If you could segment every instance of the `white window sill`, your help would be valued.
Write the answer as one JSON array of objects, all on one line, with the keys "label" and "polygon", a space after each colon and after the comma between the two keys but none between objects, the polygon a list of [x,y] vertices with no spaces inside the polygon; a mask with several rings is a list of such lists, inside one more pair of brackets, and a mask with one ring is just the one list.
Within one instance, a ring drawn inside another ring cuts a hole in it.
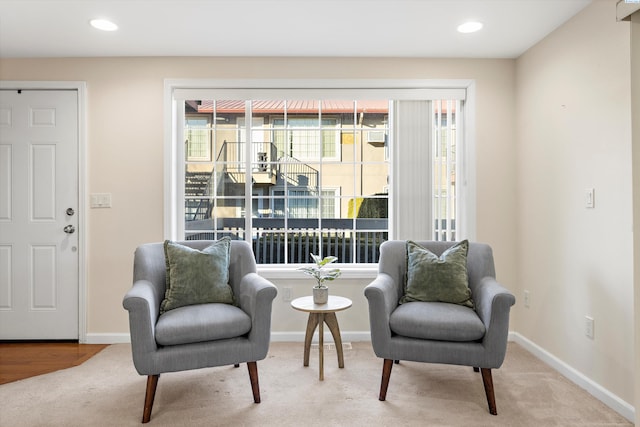
[{"label": "white window sill", "polygon": [[[293,279],[307,277],[303,272],[297,270],[302,264],[298,265],[289,265],[285,266],[279,265],[260,265],[256,268],[259,275],[267,279]],[[378,270],[378,264],[365,264],[360,266],[352,265],[346,266],[336,265],[335,267],[340,269],[343,272],[340,278],[349,279],[373,279],[377,276]]]}]

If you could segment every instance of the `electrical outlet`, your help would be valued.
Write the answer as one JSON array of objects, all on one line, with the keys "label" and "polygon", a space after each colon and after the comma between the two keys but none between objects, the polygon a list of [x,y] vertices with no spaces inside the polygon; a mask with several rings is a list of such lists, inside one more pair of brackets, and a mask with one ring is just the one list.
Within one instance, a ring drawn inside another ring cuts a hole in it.
[{"label": "electrical outlet", "polygon": [[588,316],[585,316],[585,334],[588,338],[593,339],[594,339],[594,319]]},{"label": "electrical outlet", "polygon": [[282,298],[284,302],[288,302],[292,301],[292,288],[290,287],[284,287],[282,290]]},{"label": "electrical outlet", "polygon": [[593,188],[589,188],[585,189],[585,207],[588,208],[594,208],[595,206],[595,189]]},{"label": "electrical outlet", "polygon": [[527,308],[531,307],[530,306],[530,292],[527,290],[525,290],[524,293],[524,306]]}]

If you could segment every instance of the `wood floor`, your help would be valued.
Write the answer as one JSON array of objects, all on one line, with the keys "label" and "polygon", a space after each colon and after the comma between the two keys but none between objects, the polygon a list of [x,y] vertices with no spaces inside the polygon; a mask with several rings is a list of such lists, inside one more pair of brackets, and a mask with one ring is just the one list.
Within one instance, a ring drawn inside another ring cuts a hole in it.
[{"label": "wood floor", "polygon": [[61,342],[34,342],[6,343],[0,342],[0,384],[3,384],[75,366],[81,364],[108,346],[100,344],[84,344]]}]

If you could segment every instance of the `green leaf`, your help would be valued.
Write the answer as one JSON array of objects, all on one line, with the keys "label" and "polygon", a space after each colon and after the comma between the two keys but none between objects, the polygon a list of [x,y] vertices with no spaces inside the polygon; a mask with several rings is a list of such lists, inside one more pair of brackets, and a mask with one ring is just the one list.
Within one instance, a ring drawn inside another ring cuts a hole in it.
[{"label": "green leaf", "polygon": [[325,281],[333,281],[341,275],[340,269],[336,268],[328,270],[323,270],[323,267],[338,260],[338,258],[334,256],[329,256],[322,258],[318,255],[311,253],[310,255],[314,262],[314,265],[304,266],[297,269],[306,274],[315,278],[317,282],[317,287],[322,286]]}]

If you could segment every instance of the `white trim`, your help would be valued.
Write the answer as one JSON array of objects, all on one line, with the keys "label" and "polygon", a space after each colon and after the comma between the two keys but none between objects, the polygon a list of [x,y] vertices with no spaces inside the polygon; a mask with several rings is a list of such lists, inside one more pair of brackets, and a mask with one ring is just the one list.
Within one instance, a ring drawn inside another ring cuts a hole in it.
[{"label": "white trim", "polygon": [[85,344],[114,344],[129,343],[131,342],[129,333],[87,333]]},{"label": "white trim", "polygon": [[629,21],[631,15],[632,15],[640,10],[640,5],[636,2],[630,2],[626,0],[619,0],[616,5],[616,17],[617,21]]},{"label": "white trim", "polygon": [[475,81],[471,81],[466,88],[467,92],[467,98],[463,104],[459,124],[463,129],[462,135],[458,135],[462,138],[462,163],[456,173],[457,189],[460,193],[457,202],[457,210],[456,214],[457,222],[456,236],[459,241],[465,238],[474,241],[477,237],[477,213],[476,190],[477,192],[476,167],[477,162],[476,153],[476,118],[475,114],[476,110],[475,104],[476,100],[476,86]]},{"label": "white trim", "polygon": [[88,277],[87,260],[89,221],[89,206],[87,194],[87,123],[87,103],[86,82],[78,82],[77,88],[78,95],[79,132],[78,175],[79,206],[84,207],[79,214],[78,221],[80,230],[85,230],[79,237],[79,244],[80,248],[79,253],[79,298],[78,302],[79,306],[79,343],[85,343],[87,334],[87,292]]},{"label": "white trim", "polygon": [[286,99],[307,99],[311,95],[319,99],[335,99],[345,96],[345,90],[349,90],[349,96],[360,99],[464,99],[466,95],[466,88],[471,80],[453,79],[316,79],[166,79],[164,84],[172,87],[172,93],[176,100],[200,99],[207,91],[211,91],[211,96],[220,95],[222,91],[228,99],[277,99],[282,99],[282,92],[286,91]]},{"label": "white trim", "polygon": [[0,89],[49,90],[76,90],[78,98],[78,156],[77,160],[78,172],[78,208],[78,227],[81,231],[78,236],[78,339],[80,343],[85,343],[87,339],[87,270],[86,266],[89,228],[88,213],[89,208],[86,195],[87,187],[86,169],[87,161],[87,86],[85,81],[0,81]]},{"label": "white trim", "polygon": [[[304,279],[304,274],[296,270],[304,264],[288,264],[285,266],[277,264],[262,264],[257,266],[257,273],[261,276],[269,280],[288,279]],[[351,279],[356,280],[361,279],[370,280],[375,279],[378,273],[378,264],[335,264],[342,270],[341,279]]]},{"label": "white trim", "polygon": [[[164,237],[168,239],[176,239],[181,228],[184,216],[178,216],[179,207],[175,206],[180,190],[176,170],[173,166],[178,160],[176,137],[173,133],[173,124],[176,119],[176,99],[199,98],[205,90],[212,89],[219,95],[221,91],[226,91],[236,99],[240,96],[250,99],[264,99],[267,92],[281,100],[283,90],[287,90],[287,98],[298,96],[308,99],[311,89],[321,98],[344,96],[344,89],[352,91],[359,99],[379,99],[384,93],[387,99],[409,99],[433,97],[439,99],[465,99],[465,133],[464,138],[466,165],[466,185],[464,197],[468,197],[466,205],[460,207],[467,214],[460,216],[459,226],[464,230],[464,236],[475,239],[476,208],[475,163],[473,156],[475,152],[475,81],[467,79],[432,80],[428,79],[407,80],[389,79],[164,79],[164,129],[165,137],[164,182],[165,186],[164,215]],[[396,238],[396,231],[392,228],[390,238]],[[390,209],[390,221],[398,221],[393,216]],[[391,177],[396,172],[391,170]]]},{"label": "white trim", "polygon": [[175,140],[175,136],[173,132],[173,125],[177,120],[174,113],[176,110],[176,101],[173,100],[173,86],[169,85],[165,80],[164,93],[164,116],[163,120],[164,132],[164,171],[163,175],[164,183],[164,238],[173,240],[177,239],[177,231],[180,226],[178,219],[181,217],[176,214],[177,210],[176,202],[177,198],[175,193],[180,188],[177,184],[177,172],[172,163],[178,158],[176,151],[179,144]]},{"label": "white trim", "polygon": [[585,375],[517,332],[511,333],[510,334],[514,341],[542,361],[557,371],[572,382],[585,390],[590,394],[631,422],[634,422],[635,416],[635,410],[633,406]]}]

